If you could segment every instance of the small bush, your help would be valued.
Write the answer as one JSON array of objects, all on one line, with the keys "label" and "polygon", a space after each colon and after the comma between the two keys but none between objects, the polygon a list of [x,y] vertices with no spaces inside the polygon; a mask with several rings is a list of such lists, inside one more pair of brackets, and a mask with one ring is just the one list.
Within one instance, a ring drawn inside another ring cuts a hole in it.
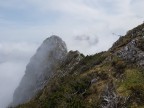
[{"label": "small bush", "polygon": [[131,95],[130,101],[134,101],[135,102],[139,105],[144,105],[144,85],[142,84],[138,84],[134,85],[130,87],[129,86],[129,90],[131,90],[131,92],[130,97]]},{"label": "small bush", "polygon": [[144,51],[144,39],[142,38],[143,39],[139,39],[137,43],[137,47],[143,51]]},{"label": "small bush", "polygon": [[111,65],[114,69],[113,77],[114,76],[115,77],[119,76],[124,73],[126,67],[126,63],[122,60],[119,58],[115,57],[115,59],[114,57],[111,63]]}]

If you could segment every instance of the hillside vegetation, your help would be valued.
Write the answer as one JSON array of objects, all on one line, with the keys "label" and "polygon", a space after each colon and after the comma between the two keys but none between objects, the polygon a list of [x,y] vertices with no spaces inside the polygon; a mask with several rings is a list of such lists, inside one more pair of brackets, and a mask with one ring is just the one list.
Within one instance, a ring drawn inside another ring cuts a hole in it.
[{"label": "hillside vegetation", "polygon": [[36,94],[36,96],[26,103],[18,106],[15,108],[144,108],[144,24],[143,24],[131,30],[124,36],[120,37],[120,39],[112,45],[114,46],[107,51],[88,56],[85,56],[77,51],[70,51],[65,60],[61,64],[56,67],[57,72],[55,74],[45,86],[45,87]]}]

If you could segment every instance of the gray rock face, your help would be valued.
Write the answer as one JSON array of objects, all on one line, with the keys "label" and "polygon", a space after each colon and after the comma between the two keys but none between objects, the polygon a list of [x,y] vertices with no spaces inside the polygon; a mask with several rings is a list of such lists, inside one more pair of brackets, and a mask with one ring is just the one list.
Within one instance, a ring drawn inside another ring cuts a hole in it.
[{"label": "gray rock face", "polygon": [[139,46],[139,44],[142,44],[140,46],[143,46],[144,43],[139,43],[141,42],[139,41],[144,40],[143,37],[138,37],[140,38],[136,38],[134,39],[125,46],[123,47],[115,53],[117,55],[125,60],[128,60],[126,61],[137,63],[137,65],[142,66],[144,66],[144,53],[143,48],[142,50]]},{"label": "gray rock face", "polygon": [[105,88],[105,89],[102,94],[101,97],[101,104],[100,108],[128,108],[126,106],[126,102],[127,102],[129,97],[123,97],[118,95],[116,91],[116,85],[112,82],[108,82],[108,83]]},{"label": "gray rock face", "polygon": [[51,36],[51,37],[46,39],[38,49],[36,53],[31,59],[29,63],[26,68],[25,74],[22,79],[19,85],[15,91],[13,97],[13,101],[12,105],[15,106],[26,102],[32,98],[37,92],[38,91],[42,89],[49,80],[51,78],[52,78],[55,72],[57,67],[62,61],[67,54],[67,50],[66,45],[62,39],[56,36]]},{"label": "gray rock face", "polygon": [[108,84],[105,89],[105,90],[102,95],[101,97],[102,103],[101,108],[119,108],[117,107],[118,105],[118,97],[115,91],[115,85],[112,83],[108,83]]}]

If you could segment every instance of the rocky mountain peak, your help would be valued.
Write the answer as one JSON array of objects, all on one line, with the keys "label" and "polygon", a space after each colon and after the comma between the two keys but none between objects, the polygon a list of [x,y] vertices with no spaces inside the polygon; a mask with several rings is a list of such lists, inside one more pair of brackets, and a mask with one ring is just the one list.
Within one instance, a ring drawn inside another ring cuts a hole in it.
[{"label": "rocky mountain peak", "polygon": [[42,89],[49,80],[51,78],[52,78],[56,69],[56,68],[64,58],[67,54],[67,48],[65,42],[59,37],[54,35],[50,37],[43,41],[42,45],[39,47],[35,54],[31,59],[29,63],[26,67],[25,75],[23,77],[17,89],[15,90],[13,98],[13,106],[23,103],[24,103],[33,97],[38,91]]}]

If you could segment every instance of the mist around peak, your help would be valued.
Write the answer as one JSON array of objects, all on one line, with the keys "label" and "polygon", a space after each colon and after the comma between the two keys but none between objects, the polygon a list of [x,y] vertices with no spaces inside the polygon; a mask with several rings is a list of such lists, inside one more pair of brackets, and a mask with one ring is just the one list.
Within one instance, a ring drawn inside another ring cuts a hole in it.
[{"label": "mist around peak", "polygon": [[30,60],[30,61],[26,67],[25,75],[23,77],[19,85],[15,91],[14,93],[12,105],[14,106],[23,103],[27,102],[30,99],[40,90],[44,87],[45,83],[47,83],[50,77],[52,77],[54,74],[56,67],[66,55],[67,54],[67,50],[66,45],[64,41],[62,41],[62,39],[57,36],[52,36],[43,41],[43,42],[40,47],[39,47],[34,55]]}]

